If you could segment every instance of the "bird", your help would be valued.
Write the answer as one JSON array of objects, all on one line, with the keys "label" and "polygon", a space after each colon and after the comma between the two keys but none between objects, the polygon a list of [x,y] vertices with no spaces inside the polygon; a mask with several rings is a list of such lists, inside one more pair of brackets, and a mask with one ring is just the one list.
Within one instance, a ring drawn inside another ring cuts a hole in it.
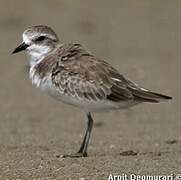
[{"label": "bird", "polygon": [[93,125],[92,113],[105,111],[126,109],[141,103],[158,103],[163,100],[170,100],[172,97],[154,92],[140,86],[124,76],[109,63],[97,57],[89,51],[82,45],[78,43],[64,43],[60,41],[57,35],[52,28],[46,25],[36,25],[27,28],[23,33],[22,36],[23,41],[19,46],[15,48],[12,54],[22,51],[26,51],[29,56],[29,77],[35,86],[56,99],[65,103],[80,108],[85,113],[87,121],[87,127],[79,150],[75,153],[62,155],[62,157],[68,157],[72,158],[87,157],[88,155],[87,151]]}]

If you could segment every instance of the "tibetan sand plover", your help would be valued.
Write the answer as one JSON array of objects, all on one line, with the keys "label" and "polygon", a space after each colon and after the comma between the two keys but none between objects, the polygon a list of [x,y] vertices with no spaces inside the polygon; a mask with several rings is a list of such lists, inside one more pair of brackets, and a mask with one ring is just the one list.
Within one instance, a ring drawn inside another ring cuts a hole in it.
[{"label": "tibetan sand plover", "polygon": [[72,43],[64,44],[60,41],[56,34],[50,27],[43,25],[39,25],[28,28],[24,31],[22,36],[24,41],[12,52],[17,53],[25,49],[29,56],[29,64],[30,68],[29,72],[29,76],[33,84],[53,97],[65,103],[78,107],[85,112],[87,119],[87,128],[82,143],[78,152],[74,154],[66,155],[61,157],[87,157],[87,150],[93,124],[93,119],[91,116],[91,112],[125,109],[144,102],[157,103],[163,100],[173,99],[171,97],[153,92],[141,87],[123,76],[114,68],[109,63],[99,59],[88,51],[80,44],[76,44]]}]

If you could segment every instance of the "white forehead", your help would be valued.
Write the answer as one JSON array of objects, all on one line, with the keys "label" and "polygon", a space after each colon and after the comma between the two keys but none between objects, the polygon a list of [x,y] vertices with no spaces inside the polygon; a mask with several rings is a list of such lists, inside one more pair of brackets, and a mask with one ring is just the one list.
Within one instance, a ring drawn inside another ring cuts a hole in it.
[{"label": "white forehead", "polygon": [[29,44],[33,41],[31,40],[34,40],[40,36],[44,36],[48,37],[52,39],[56,39],[56,37],[50,34],[44,33],[40,33],[34,32],[34,35],[33,33],[29,34],[25,32],[24,32],[22,36],[23,38],[23,42],[27,43],[25,44]]},{"label": "white forehead", "polygon": [[25,44],[30,44],[31,42],[31,40],[24,32],[22,36],[23,38],[23,42],[25,42]]},{"label": "white forehead", "polygon": [[51,28],[47,26],[39,25],[40,26],[35,26],[31,27],[24,31],[22,37],[23,37],[23,41],[27,44],[30,44],[32,41],[41,36],[45,36],[53,40],[58,40],[58,38],[56,34]]}]

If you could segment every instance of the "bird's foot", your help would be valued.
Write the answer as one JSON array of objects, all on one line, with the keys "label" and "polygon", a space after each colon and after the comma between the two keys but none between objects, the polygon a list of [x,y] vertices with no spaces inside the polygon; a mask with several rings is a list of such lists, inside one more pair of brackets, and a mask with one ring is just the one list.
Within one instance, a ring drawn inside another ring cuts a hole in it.
[{"label": "bird's foot", "polygon": [[61,155],[60,157],[63,158],[78,158],[87,157],[88,156],[86,152],[82,153],[84,152],[78,152],[74,154]]}]

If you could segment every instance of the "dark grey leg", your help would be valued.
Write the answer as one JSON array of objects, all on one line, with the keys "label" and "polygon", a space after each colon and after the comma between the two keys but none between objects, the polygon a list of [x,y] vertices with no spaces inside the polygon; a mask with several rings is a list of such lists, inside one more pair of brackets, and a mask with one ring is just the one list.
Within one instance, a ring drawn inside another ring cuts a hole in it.
[{"label": "dark grey leg", "polygon": [[87,150],[89,142],[92,129],[93,125],[93,120],[90,113],[91,112],[87,113],[87,120],[88,120],[87,124],[87,128],[84,136],[83,141],[79,150],[77,153],[70,155],[65,155],[61,157],[76,157],[74,158],[79,157],[87,157]]},{"label": "dark grey leg", "polygon": [[84,155],[82,156],[87,156],[87,150],[89,142],[92,129],[93,125],[93,120],[90,113],[88,113],[87,116],[88,122],[87,123],[87,127],[84,137],[83,141],[79,150],[78,153],[82,153]]}]

